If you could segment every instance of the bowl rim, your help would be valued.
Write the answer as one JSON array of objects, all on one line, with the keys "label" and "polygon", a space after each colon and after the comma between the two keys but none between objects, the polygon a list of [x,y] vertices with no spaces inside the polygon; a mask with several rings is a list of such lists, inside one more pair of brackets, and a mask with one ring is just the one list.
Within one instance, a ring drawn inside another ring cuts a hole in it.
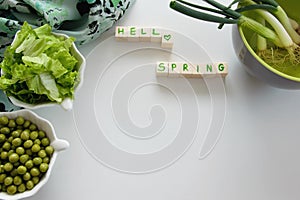
[{"label": "bowl rim", "polygon": [[241,26],[238,26],[238,30],[240,34],[242,40],[244,44],[253,57],[258,60],[258,62],[264,66],[266,68],[272,72],[279,76],[296,82],[300,82],[300,78],[295,77],[290,75],[288,75],[272,67],[268,64],[261,58],[259,57],[250,45],[247,40],[244,34],[243,29]]}]

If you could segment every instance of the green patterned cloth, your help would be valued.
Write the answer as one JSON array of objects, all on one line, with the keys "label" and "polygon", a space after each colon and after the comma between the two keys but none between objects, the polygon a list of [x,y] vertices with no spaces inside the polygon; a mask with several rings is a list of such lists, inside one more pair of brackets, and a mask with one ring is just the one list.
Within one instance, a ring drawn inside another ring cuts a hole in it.
[{"label": "green patterned cloth", "polygon": [[76,38],[76,43],[80,45],[88,42],[94,39],[113,26],[113,24],[123,16],[126,11],[135,0],[0,0],[0,35],[1,39],[0,44],[0,55],[3,55],[4,48],[11,43],[15,33],[20,27],[24,21],[25,21],[34,26],[40,26],[46,23],[50,24],[55,32],[61,32],[67,34]]},{"label": "green patterned cloth", "polygon": [[[123,16],[125,12],[135,0],[0,0],[0,61],[2,61],[5,48],[10,45],[16,32],[20,29],[20,28],[25,20],[34,27],[40,26],[47,23],[51,25],[53,29],[53,31],[67,34],[76,38],[76,44],[80,45],[91,41],[113,26],[115,22],[119,20]],[[7,99],[3,100],[3,93],[0,97],[0,105],[2,103],[7,104]]]}]

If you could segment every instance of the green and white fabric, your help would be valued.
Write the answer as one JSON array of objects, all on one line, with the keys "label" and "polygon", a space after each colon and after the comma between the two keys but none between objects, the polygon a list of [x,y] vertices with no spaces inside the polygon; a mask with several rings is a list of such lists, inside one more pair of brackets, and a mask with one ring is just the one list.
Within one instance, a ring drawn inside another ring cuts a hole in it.
[{"label": "green and white fabric", "polygon": [[61,32],[76,38],[76,43],[80,45],[88,42],[94,39],[113,26],[113,24],[123,16],[125,12],[135,0],[0,0],[0,55],[3,54],[4,48],[10,44],[14,35],[21,25],[25,21],[34,26],[40,26],[46,23],[50,24],[55,32]]}]

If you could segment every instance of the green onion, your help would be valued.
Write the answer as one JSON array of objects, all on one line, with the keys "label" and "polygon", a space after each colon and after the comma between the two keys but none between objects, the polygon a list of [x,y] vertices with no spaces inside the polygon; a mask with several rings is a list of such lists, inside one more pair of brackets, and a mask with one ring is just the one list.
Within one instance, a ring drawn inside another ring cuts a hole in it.
[{"label": "green onion", "polygon": [[[188,7],[183,5],[184,4],[195,7],[195,8],[199,8],[197,5],[186,3],[183,1],[171,1],[170,6],[173,9],[180,12],[181,13],[194,18],[203,20],[211,22],[223,23],[230,24],[237,24],[238,22],[238,20],[234,19],[235,18],[230,19],[212,15],[207,13],[197,11]],[[220,11],[218,11],[219,15],[221,12],[222,14],[227,15],[227,14]],[[207,9],[205,10],[210,10],[208,9]],[[240,13],[239,16],[241,16]],[[179,3],[180,2],[182,3]]]},{"label": "green onion", "polygon": [[[300,44],[300,36],[293,28],[290,22],[289,18],[283,9],[277,3],[277,6],[272,8],[275,8],[273,9],[269,9],[263,10],[264,8],[253,10],[264,17],[268,22],[268,23],[272,25],[275,30],[279,30],[280,32],[278,33],[279,37],[282,36],[283,38],[281,39],[285,40],[285,38],[289,38],[284,34],[289,34],[290,38],[292,39],[294,43],[299,44]],[[254,1],[250,0],[242,0],[241,3],[243,5],[250,5],[245,7],[247,7],[251,6],[255,7],[256,6],[259,8],[260,5],[258,4]],[[276,5],[273,1],[270,2],[274,4],[272,5]],[[265,11],[267,10],[271,12],[269,12]]]},{"label": "green onion", "polygon": [[[258,50],[265,50],[267,47],[267,43],[266,39],[274,44],[279,48],[285,48],[292,62],[300,63],[300,47],[297,45],[300,44],[300,37],[297,32],[293,27],[288,16],[275,0],[234,0],[228,7],[214,0],[202,0],[214,8],[207,7],[194,4],[181,0],[175,0],[170,2],[170,8],[181,13],[194,18],[215,23],[220,23],[219,28],[222,28],[224,24],[233,24],[250,29],[259,35],[257,39],[258,44],[257,45]],[[258,14],[263,19],[257,21],[244,14],[244,12],[251,12]],[[235,10],[230,7],[239,2],[239,7]],[[266,26],[265,20],[270,26]]]},{"label": "green onion", "polygon": [[289,18],[289,20],[294,30],[297,31],[299,28],[299,24],[293,19]]},{"label": "green onion", "polygon": [[[267,42],[266,38],[262,37],[261,35],[257,35],[257,54],[260,56],[264,56],[265,54],[266,49],[267,51]],[[265,19],[259,16],[256,20],[260,23],[265,26]]]},{"label": "green onion", "polygon": [[[241,26],[246,27],[254,31],[263,37],[271,41],[276,45],[280,47],[283,46],[280,39],[276,33],[272,30],[264,26],[256,21],[233,10],[214,1],[210,0],[204,0],[212,5],[216,6],[219,10],[218,10],[217,14],[222,14],[224,17],[214,15],[209,12],[202,12],[198,10],[199,6],[194,4],[188,3],[184,1],[180,0],[170,1],[170,8],[181,13],[194,18],[206,21],[224,24],[237,24]],[[205,9],[201,6],[202,10],[209,11],[209,9]],[[212,11],[210,12],[217,13]]]}]

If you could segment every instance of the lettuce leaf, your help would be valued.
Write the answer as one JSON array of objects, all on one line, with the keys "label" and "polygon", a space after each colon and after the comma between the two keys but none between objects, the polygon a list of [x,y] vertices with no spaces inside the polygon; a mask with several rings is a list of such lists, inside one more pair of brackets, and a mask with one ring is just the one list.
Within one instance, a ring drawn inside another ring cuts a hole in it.
[{"label": "lettuce leaf", "polygon": [[24,102],[34,104],[48,102],[56,102],[61,103],[66,98],[74,99],[74,89],[79,80],[78,71],[76,67],[77,59],[70,53],[70,49],[75,39],[71,37],[70,38],[66,38],[52,34],[51,27],[47,24],[34,29],[25,21],[21,29],[18,33],[17,33],[13,42],[10,46],[8,46],[5,52],[3,61],[0,64],[2,75],[0,78],[0,89],[4,90],[7,95],[11,95]]}]

